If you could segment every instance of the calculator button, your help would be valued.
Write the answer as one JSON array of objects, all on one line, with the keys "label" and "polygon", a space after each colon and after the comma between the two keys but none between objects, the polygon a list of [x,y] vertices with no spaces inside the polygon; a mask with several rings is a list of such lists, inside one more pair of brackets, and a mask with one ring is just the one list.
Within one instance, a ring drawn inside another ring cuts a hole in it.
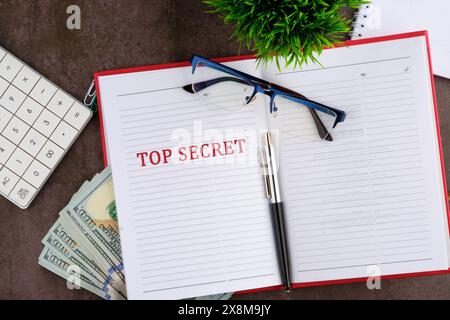
[{"label": "calculator button", "polygon": [[24,66],[16,77],[13,82],[14,87],[15,86],[27,94],[29,94],[38,81],[40,77],[38,74],[28,67]]},{"label": "calculator button", "polygon": [[24,138],[20,144],[20,147],[29,154],[34,157],[37,156],[37,155],[44,145],[47,140],[48,139],[32,128],[31,128]]},{"label": "calculator button", "polygon": [[63,92],[64,91],[59,90],[54,96],[51,100],[47,107],[47,108],[61,118],[63,118],[75,101],[70,96]]},{"label": "calculator button", "polygon": [[12,82],[23,66],[21,62],[11,55],[7,54],[0,64],[0,76],[7,80],[7,81]]},{"label": "calculator button", "polygon": [[41,104],[41,105],[46,106],[57,90],[57,88],[52,84],[48,81],[43,78],[41,78],[34,88],[30,94],[30,96]]},{"label": "calculator button", "polygon": [[5,80],[2,78],[0,78],[0,98],[7,89],[9,85],[9,83]]},{"label": "calculator button", "polygon": [[47,137],[50,137],[54,130],[56,128],[60,121],[60,119],[55,115],[49,111],[45,109],[43,111],[33,126],[34,128],[43,134]]},{"label": "calculator button", "polygon": [[64,118],[64,120],[74,127],[79,130],[82,129],[91,116],[91,111],[87,108],[79,103],[76,102],[69,111]]},{"label": "calculator button", "polygon": [[24,180],[20,180],[16,185],[12,191],[9,196],[11,199],[21,207],[24,208],[28,206],[33,198],[37,190],[37,189],[32,186]]},{"label": "calculator button", "polygon": [[23,103],[15,115],[30,125],[33,125],[36,120],[44,108],[40,104],[29,97],[23,102]]},{"label": "calculator button", "polygon": [[65,149],[67,149],[75,138],[78,132],[72,127],[62,120],[61,122],[56,129],[50,138],[50,139],[58,145]]},{"label": "calculator button", "polygon": [[1,192],[6,195],[10,195],[9,194],[14,187],[16,185],[20,178],[10,170],[8,168],[4,167],[0,170],[0,192]]},{"label": "calculator button", "polygon": [[19,144],[25,135],[28,131],[30,127],[28,125],[18,118],[14,116],[8,124],[2,133],[4,136],[17,145]]},{"label": "calculator button", "polygon": [[48,141],[39,153],[37,157],[37,159],[50,169],[53,169],[56,165],[64,153],[64,150],[59,147],[51,141]]},{"label": "calculator button", "polygon": [[15,145],[4,137],[2,136],[0,136],[0,163],[4,165],[13,153],[16,148],[16,145]]},{"label": "calculator button", "polygon": [[0,106],[0,132],[4,129],[12,117],[12,114],[7,110]]},{"label": "calculator button", "polygon": [[18,89],[13,86],[9,86],[9,87],[1,98],[0,101],[0,105],[4,107],[10,111],[10,112],[15,113],[19,108],[22,103],[25,99],[26,95]]},{"label": "calculator button", "polygon": [[31,163],[33,159],[32,157],[25,152],[19,148],[17,148],[6,164],[6,166],[16,174],[20,176],[22,175]]},{"label": "calculator button", "polygon": [[35,187],[38,188],[42,185],[50,173],[50,169],[49,169],[38,161],[34,160],[26,171],[23,177],[23,179]]}]

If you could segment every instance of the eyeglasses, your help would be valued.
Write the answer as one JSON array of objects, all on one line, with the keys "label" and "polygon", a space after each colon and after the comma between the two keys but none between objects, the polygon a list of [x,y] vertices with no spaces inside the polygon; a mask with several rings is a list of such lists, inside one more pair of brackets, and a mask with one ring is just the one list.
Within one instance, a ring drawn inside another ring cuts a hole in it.
[{"label": "eyeglasses", "polygon": [[283,126],[281,130],[292,136],[300,137],[310,140],[320,139],[333,142],[332,132],[340,122],[344,121],[346,116],[345,112],[308,99],[304,96],[294,91],[256,77],[200,56],[194,55],[191,61],[194,80],[192,84],[186,85],[183,89],[190,93],[198,95],[210,104],[225,110],[235,111],[245,106],[250,106],[255,100],[258,92],[270,97],[270,114],[274,117],[283,118]]}]

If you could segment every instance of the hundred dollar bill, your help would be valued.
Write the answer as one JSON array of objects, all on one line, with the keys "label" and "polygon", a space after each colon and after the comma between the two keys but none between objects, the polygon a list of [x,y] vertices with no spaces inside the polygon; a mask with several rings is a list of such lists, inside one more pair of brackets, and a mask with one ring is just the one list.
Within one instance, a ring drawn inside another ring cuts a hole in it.
[{"label": "hundred dollar bill", "polygon": [[[73,285],[72,281],[76,278],[88,280],[95,288],[101,290],[105,299],[110,299],[110,297],[120,297],[120,299],[127,299],[124,296],[113,287],[112,287],[110,283],[102,282],[97,278],[84,266],[74,259],[74,257],[69,258],[58,251],[54,251],[54,247],[44,246],[44,251],[48,249],[51,254],[51,260],[55,261],[60,264],[63,264],[70,267],[70,269],[67,268],[67,274],[73,277],[69,280]],[[43,262],[43,267],[47,268],[46,262]]]},{"label": "hundred dollar bill", "polygon": [[[96,220],[97,215],[91,215],[86,208],[86,204],[89,203],[93,195],[96,197],[101,199],[96,191],[100,188],[104,190],[109,190],[103,186],[112,180],[109,170],[104,170],[99,176],[81,195],[71,204],[70,209],[61,214],[65,219],[70,220],[73,224],[77,226],[84,236],[84,239],[90,242],[98,250],[103,254],[105,254],[105,259],[112,265],[117,267],[117,272],[122,279],[124,279],[123,274],[121,271],[123,269],[122,258],[118,236],[110,236],[114,233],[106,233],[105,230],[114,228],[114,223],[112,222],[106,225],[105,220],[100,221],[101,226],[97,224],[99,220]],[[90,205],[91,208],[98,208],[99,206]],[[115,221],[115,228],[117,228],[117,221]],[[115,209],[110,208],[112,212]]]},{"label": "hundred dollar bill", "polygon": [[74,205],[73,210],[80,211],[84,211],[88,215],[87,219],[93,222],[95,228],[100,236],[108,241],[108,245],[119,255],[121,255],[121,251],[119,229],[117,218],[117,212],[111,172],[109,168],[107,168],[95,178],[91,184],[91,188],[85,189],[78,198],[79,202]]},{"label": "hundred dollar bill", "polygon": [[120,259],[119,262],[113,261],[111,252],[108,250],[94,238],[90,235],[87,229],[76,220],[74,218],[73,214],[71,214],[70,210],[60,212],[60,217],[65,229],[72,235],[74,240],[82,247],[86,249],[101,268],[111,275],[114,282],[121,283],[125,283],[125,278],[122,272],[123,265]]},{"label": "hundred dollar bill", "polygon": [[117,273],[117,267],[112,264],[111,260],[108,260],[108,254],[100,250],[98,245],[94,242],[90,241],[78,226],[70,218],[64,214],[70,206],[70,203],[67,207],[60,212],[60,221],[63,226],[65,231],[70,234],[72,238],[79,246],[83,248],[83,252],[89,253],[92,258],[93,263],[95,263],[103,269],[107,273],[111,276],[115,283],[118,283],[121,292],[125,292],[124,277],[120,277]]},{"label": "hundred dollar bill", "polygon": [[95,294],[104,299],[109,300],[122,300],[124,299],[121,295],[113,293],[114,294],[104,292],[101,288],[97,287],[93,281],[88,277],[82,274],[78,275],[74,274],[69,268],[72,266],[59,257],[55,254],[48,248],[44,248],[39,258],[39,264],[43,267],[63,278],[70,281],[75,279],[79,279],[81,287]]},{"label": "hundred dollar bill", "polygon": [[111,174],[109,168],[103,172],[107,175],[107,179],[102,181],[104,182],[96,188],[85,201],[84,208],[98,227],[104,236],[106,238],[110,240],[110,244],[117,252],[121,252],[119,229],[117,218],[117,213],[114,190]]},{"label": "hundred dollar bill", "polygon": [[[94,259],[92,260],[93,264],[95,262],[103,268],[114,281],[114,287],[119,291],[125,294],[126,291],[125,286],[124,277],[119,277],[114,270],[117,268],[109,262],[104,259],[100,259],[106,254],[99,254],[97,247],[88,241],[86,241],[85,237],[81,231],[68,219],[64,219],[62,213],[68,210],[77,198],[87,189],[89,189],[92,184],[100,177],[97,173],[91,181],[87,181],[82,185],[80,189],[71,199],[69,203],[60,213],[61,218],[59,219],[60,225],[64,225],[64,232],[71,234],[71,240],[76,242],[78,246],[77,248],[83,247],[83,253],[88,253],[89,252]],[[51,232],[52,230],[48,231]]]},{"label": "hundred dollar bill", "polygon": [[117,283],[110,274],[101,268],[95,261],[90,253],[91,252],[86,252],[86,248],[81,247],[74,239],[73,235],[65,229],[61,217],[52,227],[42,241],[44,245],[52,249],[52,251],[61,253],[63,255],[84,271],[99,281],[104,287],[108,287],[109,285],[125,297],[126,297],[126,290],[124,281]]}]

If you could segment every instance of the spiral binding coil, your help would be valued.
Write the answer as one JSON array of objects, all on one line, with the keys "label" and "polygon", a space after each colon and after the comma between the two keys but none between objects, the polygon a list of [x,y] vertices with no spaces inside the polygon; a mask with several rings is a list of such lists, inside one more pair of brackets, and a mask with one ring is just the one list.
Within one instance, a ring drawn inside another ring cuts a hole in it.
[{"label": "spiral binding coil", "polygon": [[366,4],[366,5],[361,6],[359,10],[354,14],[354,20],[352,24],[352,30],[349,35],[353,41],[354,38],[355,39],[361,38],[363,35],[363,30],[365,27],[366,22],[368,18],[368,13],[370,10],[370,5]]}]

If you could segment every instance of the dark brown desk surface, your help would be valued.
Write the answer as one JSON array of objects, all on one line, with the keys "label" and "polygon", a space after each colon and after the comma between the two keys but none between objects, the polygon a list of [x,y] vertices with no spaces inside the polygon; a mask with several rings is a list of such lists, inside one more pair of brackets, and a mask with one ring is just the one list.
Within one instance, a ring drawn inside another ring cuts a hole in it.
[{"label": "dark brown desk surface", "polygon": [[[193,52],[210,57],[229,56],[239,54],[239,45],[228,38],[232,31],[231,26],[226,26],[216,16],[205,13],[206,7],[198,0],[86,0],[69,1],[65,0],[0,0],[0,44],[78,98],[82,99],[89,85],[94,71],[187,60]],[[58,213],[85,179],[89,179],[103,167],[98,120],[96,116],[91,122],[28,210],[22,211],[0,196],[0,299],[97,299],[85,290],[68,290],[64,280],[38,266],[37,260],[42,247],[40,241],[57,218]],[[238,298],[247,299],[376,299],[450,298],[450,275],[383,281],[381,290],[371,291],[362,283],[301,289],[296,290],[289,295],[281,292],[273,292],[243,295]],[[436,77],[436,82],[445,157],[450,161],[450,80]],[[82,12],[82,30],[70,32],[66,27],[66,8],[73,3],[79,4]]]}]

